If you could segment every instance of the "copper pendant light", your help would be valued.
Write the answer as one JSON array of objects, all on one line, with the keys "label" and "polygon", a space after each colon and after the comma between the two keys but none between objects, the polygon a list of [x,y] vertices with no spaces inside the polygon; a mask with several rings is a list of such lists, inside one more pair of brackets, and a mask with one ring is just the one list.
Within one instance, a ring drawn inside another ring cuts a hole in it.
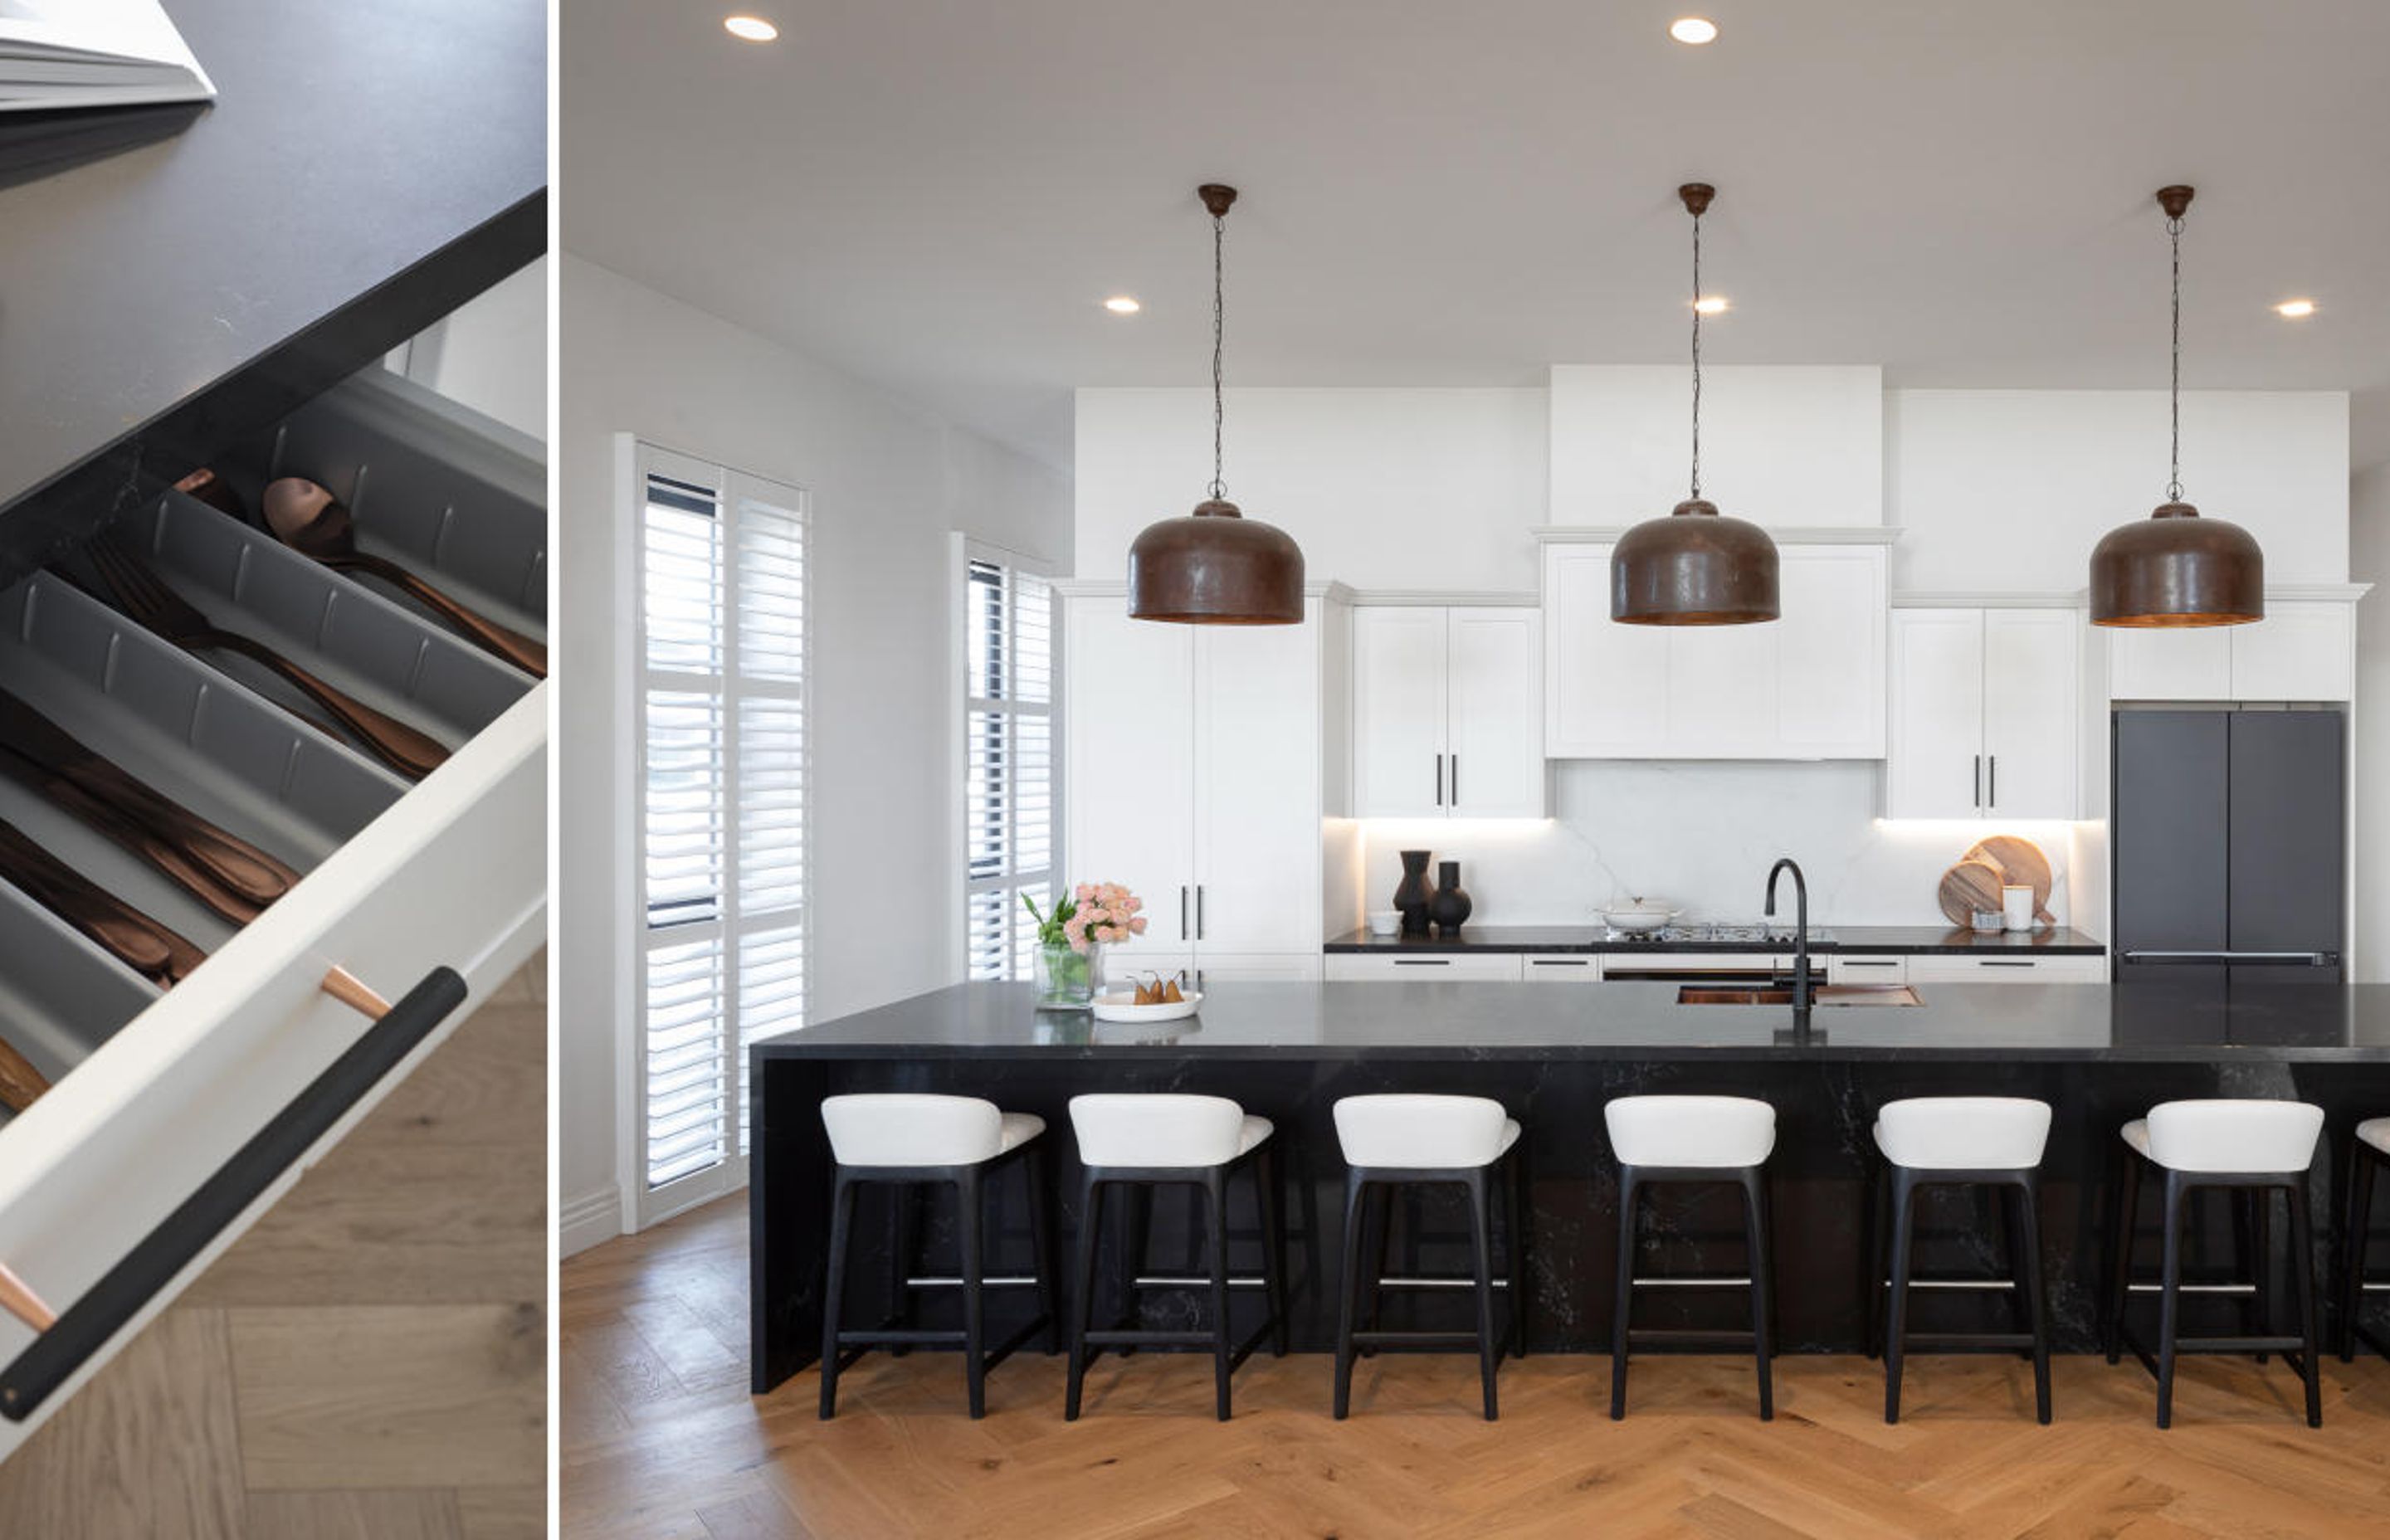
[{"label": "copper pendant light", "polygon": [[1131,545],[1128,562],[1129,613],[1131,618],[1197,624],[1291,624],[1304,619],[1304,566],[1302,552],[1291,538],[1273,526],[1243,519],[1240,507],[1225,499],[1221,474],[1223,408],[1222,366],[1224,216],[1238,195],[1233,187],[1207,183],[1198,192],[1214,225],[1214,471],[1207,497],[1189,515],[1163,520],[1143,529]]},{"label": "copper pendant light", "polygon": [[1682,186],[1677,192],[1693,221],[1692,418],[1690,494],[1666,517],[1645,520],[1625,531],[1613,549],[1610,618],[1619,622],[1661,625],[1720,625],[1774,621],[1780,616],[1779,555],[1771,537],[1756,524],[1721,515],[1715,505],[1700,496],[1701,331],[1700,221],[1715,196],[1714,187],[1699,183]]},{"label": "copper pendant light", "polygon": [[2245,623],[2264,619],[2263,553],[2254,537],[2237,524],[2204,517],[2182,498],[2179,468],[2180,327],[2180,236],[2184,213],[2194,194],[2191,186],[2174,186],[2160,189],[2156,198],[2166,214],[2173,252],[2173,330],[2171,403],[2172,469],[2165,500],[2150,518],[2113,529],[2096,545],[2089,566],[2090,620],[2097,625],[2130,627],[2204,626]]}]

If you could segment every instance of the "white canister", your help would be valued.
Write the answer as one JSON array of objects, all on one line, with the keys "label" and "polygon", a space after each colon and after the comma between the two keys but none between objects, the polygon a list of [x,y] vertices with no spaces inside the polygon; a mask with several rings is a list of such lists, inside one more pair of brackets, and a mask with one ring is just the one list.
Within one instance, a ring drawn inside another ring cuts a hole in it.
[{"label": "white canister", "polygon": [[2012,931],[2029,931],[2035,928],[2035,889],[2029,885],[2006,885],[2002,891],[2006,930]]}]

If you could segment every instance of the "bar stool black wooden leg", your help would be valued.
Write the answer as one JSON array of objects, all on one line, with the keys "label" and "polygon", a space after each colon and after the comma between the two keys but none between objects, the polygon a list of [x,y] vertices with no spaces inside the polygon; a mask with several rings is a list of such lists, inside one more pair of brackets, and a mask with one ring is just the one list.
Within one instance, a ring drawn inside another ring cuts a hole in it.
[{"label": "bar stool black wooden leg", "polygon": [[[1363,1190],[1364,1265],[1367,1269],[1365,1285],[1359,1296],[1359,1329],[1365,1336],[1380,1329],[1382,1303],[1381,1279],[1387,1275],[1389,1247],[1394,1217],[1394,1193],[1391,1184],[1371,1181]],[[1376,1348],[1367,1344],[1358,1350],[1363,1357],[1375,1356]]]},{"label": "bar stool black wooden leg", "polygon": [[1226,1193],[1220,1167],[1208,1169],[1201,1185],[1206,1204],[1207,1243],[1210,1264],[1210,1291],[1213,1323],[1216,1418],[1222,1421],[1230,1420],[1232,1356]]},{"label": "bar stool black wooden leg", "polygon": [[1348,1172],[1344,1213],[1342,1282],[1335,1354],[1332,1418],[1341,1421],[1348,1417],[1354,1353],[1354,1338],[1364,1283],[1362,1269],[1365,1251],[1364,1217],[1367,1206],[1367,1185],[1356,1172]]},{"label": "bar stool black wooden leg", "polygon": [[[890,1214],[887,1268],[890,1320],[900,1328],[912,1325],[912,1290],[909,1283],[911,1263],[919,1249],[915,1241],[916,1210],[912,1185],[900,1183],[888,1185]],[[889,1350],[892,1356],[903,1356],[910,1350],[907,1344],[893,1344]]]},{"label": "bar stool black wooden leg", "polygon": [[2039,1223],[2038,1178],[2028,1173],[2016,1187],[2018,1273],[2026,1298],[2028,1327],[2033,1338],[2032,1356],[2036,1384],[2037,1418],[2041,1425],[2049,1425],[2052,1419],[2051,1367]]},{"label": "bar stool black wooden leg", "polygon": [[1036,1276],[1035,1292],[1038,1310],[1045,1319],[1045,1352],[1050,1356],[1062,1348],[1062,1315],[1059,1304],[1051,1193],[1043,1154],[1033,1146],[1022,1160]]},{"label": "bar stool black wooden leg", "polygon": [[1768,1206],[1764,1170],[1754,1167],[1744,1170],[1741,1180],[1747,1213],[1747,1231],[1754,1355],[1760,1418],[1765,1422],[1773,1419],[1771,1326],[1773,1315]]},{"label": "bar stool black wooden leg", "polygon": [[2164,1184],[2163,1220],[2164,1226],[2161,1282],[2161,1308],[2156,1426],[2162,1430],[2169,1428],[2178,1349],[2184,1187],[2178,1173],[2168,1170]]},{"label": "bar stool black wooden leg", "polygon": [[976,1166],[958,1173],[955,1179],[958,1210],[957,1229],[960,1264],[965,1363],[970,1417],[974,1419],[983,1418],[986,1365],[984,1337],[984,1276],[983,1244],[982,1185]]},{"label": "bar stool black wooden leg", "polygon": [[818,1418],[825,1421],[834,1417],[841,1349],[838,1341],[855,1187],[842,1174],[835,1176],[831,1205],[832,1216],[824,1293],[823,1338]]},{"label": "bar stool black wooden leg", "polygon": [[1527,1351],[1528,1277],[1527,1255],[1529,1223],[1529,1193],[1524,1158],[1514,1149],[1510,1158],[1511,1165],[1507,1201],[1509,1218],[1508,1236],[1510,1273],[1511,1349],[1514,1356],[1523,1359]]},{"label": "bar stool black wooden leg", "polygon": [[1913,1235],[1914,1185],[1908,1171],[1895,1168],[1890,1174],[1892,1239],[1889,1265],[1887,1321],[1883,1343],[1885,1372],[1884,1419],[1889,1424],[1898,1422],[1903,1375]]},{"label": "bar stool black wooden leg", "polygon": [[1885,1192],[1890,1180],[1888,1164],[1880,1164],[1866,1187],[1862,1233],[1866,1238],[1863,1257],[1863,1297],[1868,1301],[1868,1318],[1865,1352],[1870,1360],[1880,1358],[1883,1350],[1887,1270],[1889,1264],[1889,1239],[1886,1231],[1888,1202]]},{"label": "bar stool black wooden leg", "polygon": [[1086,1337],[1094,1310],[1099,1224],[1103,1198],[1102,1185],[1090,1176],[1082,1184],[1079,1227],[1075,1247],[1066,1378],[1065,1420],[1074,1420],[1080,1416],[1086,1355]]},{"label": "bar stool black wooden leg", "polygon": [[2344,1276],[2340,1318],[2339,1356],[2344,1363],[2353,1362],[2358,1340],[2358,1323],[2365,1301],[2366,1259],[2376,1172],[2384,1161],[2360,1140],[2352,1155],[2347,1218],[2344,1229]]},{"label": "bar stool black wooden leg", "polygon": [[2302,1342],[2300,1363],[2305,1387],[2306,1418],[2309,1428],[2321,1427],[2321,1409],[2313,1243],[2306,1181],[2304,1173],[2288,1192],[2293,1264],[2290,1273],[2296,1294]]},{"label": "bar stool black wooden leg", "polygon": [[1614,1421],[1625,1418],[1638,1220],[1637,1212],[1639,1186],[1633,1168],[1622,1167],[1620,1178],[1618,1243],[1613,1313],[1611,1416]]},{"label": "bar stool black wooden leg", "polygon": [[1480,1167],[1467,1172],[1464,1182],[1471,1213],[1473,1274],[1477,1318],[1477,1331],[1484,1418],[1488,1422],[1497,1420],[1497,1369],[1502,1351],[1495,1330],[1491,1222],[1485,1169]]},{"label": "bar stool black wooden leg", "polygon": [[1272,1347],[1274,1356],[1284,1357],[1290,1350],[1290,1327],[1286,1309],[1285,1234],[1279,1171],[1275,1151],[1266,1145],[1256,1166],[1256,1181],[1259,1197],[1259,1217],[1266,1260],[1265,1306],[1273,1320]]},{"label": "bar stool black wooden leg", "polygon": [[2113,1243],[2108,1307],[2104,1328],[2105,1359],[2112,1367],[2119,1362],[2122,1346],[2123,1318],[2128,1296],[2131,1260],[2139,1189],[2140,1159],[2128,1146],[2124,1149],[2123,1165],[2116,1187],[2117,1196],[2113,1219]]}]

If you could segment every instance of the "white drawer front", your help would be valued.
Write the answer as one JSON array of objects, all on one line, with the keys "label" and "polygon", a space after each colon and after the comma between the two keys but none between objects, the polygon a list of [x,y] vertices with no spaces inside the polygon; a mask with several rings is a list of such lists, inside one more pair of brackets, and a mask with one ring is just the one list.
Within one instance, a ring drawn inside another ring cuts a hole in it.
[{"label": "white drawer front", "polygon": [[1908,958],[1907,982],[1913,983],[1934,982],[2103,982],[2107,980],[2106,958],[2096,956],[1919,956]]},{"label": "white drawer front", "polygon": [[1526,982],[1589,983],[1600,982],[1602,976],[1601,960],[1598,954],[1543,955],[1527,954],[1522,956],[1523,977]]},{"label": "white drawer front", "polygon": [[1902,956],[1872,956],[1829,954],[1826,958],[1828,982],[1838,984],[1900,983],[1909,981],[1908,958]]},{"label": "white drawer front", "polygon": [[1520,982],[1522,975],[1520,956],[1513,954],[1476,956],[1446,954],[1407,956],[1382,956],[1340,954],[1326,957],[1328,982]]}]

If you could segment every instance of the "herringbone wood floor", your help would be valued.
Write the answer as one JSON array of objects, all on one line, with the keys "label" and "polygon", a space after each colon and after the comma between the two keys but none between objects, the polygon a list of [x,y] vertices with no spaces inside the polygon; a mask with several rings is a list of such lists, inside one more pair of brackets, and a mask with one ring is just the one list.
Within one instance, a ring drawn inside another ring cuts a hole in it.
[{"label": "herringbone wood floor", "polygon": [[1725,1357],[1638,1359],[1629,1420],[1607,1421],[1607,1360],[1555,1354],[1504,1366],[1500,1423],[1478,1418],[1473,1358],[1405,1354],[1363,1365],[1350,1421],[1329,1418],[1325,1357],[1255,1358],[1238,1375],[1236,1420],[1212,1421],[1209,1361],[1188,1355],[1103,1360],[1091,1374],[1086,1418],[1062,1422],[1060,1360],[1016,1357],[990,1377],[988,1418],[975,1424],[962,1414],[959,1361],[950,1354],[868,1357],[842,1380],[841,1417],[817,1423],[813,1372],[758,1400],[745,1392],[745,1206],[736,1198],[568,1261],[561,1278],[562,1518],[574,1540],[726,1540],[772,1536],[1246,1540],[1452,1536],[2009,1537],[2390,1536],[2390,1363],[2326,1361],[2324,1429],[2302,1426],[2288,1369],[2216,1359],[2187,1369],[2171,1433],[2152,1427],[2152,1385],[2139,1368],[2077,1357],[2058,1364],[2056,1425],[2034,1424],[2027,1367],[2003,1356],[1915,1359],[1900,1427],[1882,1423],[1880,1368],[1857,1357],[1780,1359],[1777,1422],[1754,1420],[1747,1362]]}]

